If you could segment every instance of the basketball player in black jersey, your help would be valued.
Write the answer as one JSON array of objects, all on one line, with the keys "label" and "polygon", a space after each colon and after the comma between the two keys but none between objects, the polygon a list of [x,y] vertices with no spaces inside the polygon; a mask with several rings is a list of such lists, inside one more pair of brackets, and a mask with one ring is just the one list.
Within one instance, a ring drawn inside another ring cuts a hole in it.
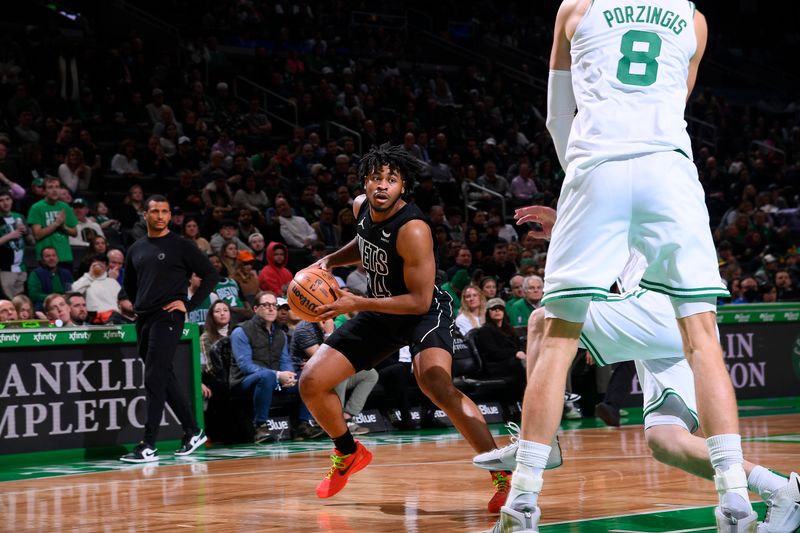
[{"label": "basketball player in black jersey", "polygon": [[[320,498],[331,497],[344,487],[350,475],[364,468],[371,460],[372,454],[350,434],[343,417],[341,403],[333,389],[337,384],[360,370],[369,369],[407,344],[413,357],[414,370],[420,389],[444,411],[475,451],[493,450],[496,446],[480,410],[472,401],[453,386],[451,373],[453,316],[450,296],[435,285],[436,257],[431,229],[417,206],[402,199],[422,165],[401,147],[385,144],[371,150],[361,161],[359,173],[364,180],[366,193],[355,200],[353,207],[357,222],[357,236],[351,242],[312,265],[325,269],[362,262],[368,276],[368,298],[342,292],[334,303],[322,307],[321,320],[358,310],[357,315],[332,333],[305,366],[300,381],[300,390],[304,401],[320,425],[334,440],[333,466],[315,491]],[[509,472],[494,472],[496,491],[488,507],[498,513],[506,498]]]}]

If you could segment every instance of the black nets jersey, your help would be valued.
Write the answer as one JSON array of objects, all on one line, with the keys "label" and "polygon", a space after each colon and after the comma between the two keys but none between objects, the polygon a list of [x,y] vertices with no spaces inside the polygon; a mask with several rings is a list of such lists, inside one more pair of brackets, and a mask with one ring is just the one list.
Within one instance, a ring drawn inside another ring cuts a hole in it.
[{"label": "black nets jersey", "polygon": [[[356,228],[358,244],[362,262],[367,274],[368,282],[368,296],[377,298],[390,297],[409,293],[404,277],[404,261],[397,251],[396,243],[400,228],[409,221],[418,220],[427,221],[423,214],[415,204],[407,204],[389,218],[380,222],[372,222],[368,201],[365,200],[359,211]],[[434,287],[432,307],[436,306],[438,298],[446,298],[438,287]],[[436,257],[432,233],[430,249],[420,250],[419,253],[431,253]]]}]

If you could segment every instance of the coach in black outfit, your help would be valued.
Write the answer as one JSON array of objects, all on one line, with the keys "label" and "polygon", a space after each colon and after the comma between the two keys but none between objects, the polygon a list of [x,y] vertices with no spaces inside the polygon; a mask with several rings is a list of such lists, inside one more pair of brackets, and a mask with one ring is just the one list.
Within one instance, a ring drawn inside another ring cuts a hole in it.
[{"label": "coach in black outfit", "polygon": [[[122,457],[122,461],[137,463],[157,461],[158,455],[155,445],[165,402],[169,404],[181,423],[185,432],[181,446],[174,454],[180,456],[189,455],[207,440],[205,433],[198,426],[188,401],[180,392],[173,366],[174,353],[182,333],[186,311],[193,309],[206,299],[218,281],[218,274],[209,261],[194,244],[169,230],[171,212],[167,198],[155,194],[146,200],[144,217],[147,228],[147,236],[136,241],[127,252],[123,287],[132,300],[137,315],[136,324],[139,355],[145,363],[145,380],[147,411],[144,439],[132,452]],[[202,279],[201,285],[187,302],[187,289],[192,272]]]}]

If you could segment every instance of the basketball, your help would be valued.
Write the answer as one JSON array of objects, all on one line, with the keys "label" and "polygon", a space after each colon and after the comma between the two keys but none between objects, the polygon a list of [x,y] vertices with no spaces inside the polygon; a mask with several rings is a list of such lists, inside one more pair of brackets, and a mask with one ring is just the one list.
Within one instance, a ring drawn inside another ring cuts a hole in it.
[{"label": "basketball", "polygon": [[337,298],[336,290],[338,283],[332,274],[320,268],[308,268],[298,272],[288,286],[287,297],[290,308],[302,320],[314,322],[319,321],[317,307],[334,302]]}]

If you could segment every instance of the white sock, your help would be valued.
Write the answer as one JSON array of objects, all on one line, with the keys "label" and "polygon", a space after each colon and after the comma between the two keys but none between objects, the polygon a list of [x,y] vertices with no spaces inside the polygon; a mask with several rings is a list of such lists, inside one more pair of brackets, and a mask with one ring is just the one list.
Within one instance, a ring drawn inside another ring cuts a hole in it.
[{"label": "white sock", "polygon": [[551,450],[551,446],[530,441],[520,439],[517,454],[517,467],[512,477],[511,488],[507,500],[510,505],[519,495],[524,494],[531,496],[534,504],[538,498],[538,493],[541,487],[541,479]]},{"label": "white sock", "polygon": [[787,479],[759,465],[753,468],[748,478],[748,488],[753,492],[758,494],[765,501],[770,498],[774,491],[782,487],[787,483]]},{"label": "white sock", "polygon": [[725,471],[732,465],[737,464],[742,465],[744,461],[741,446],[741,436],[737,434],[721,434],[707,438],[706,443],[709,451],[710,461],[715,470],[721,471]]}]

